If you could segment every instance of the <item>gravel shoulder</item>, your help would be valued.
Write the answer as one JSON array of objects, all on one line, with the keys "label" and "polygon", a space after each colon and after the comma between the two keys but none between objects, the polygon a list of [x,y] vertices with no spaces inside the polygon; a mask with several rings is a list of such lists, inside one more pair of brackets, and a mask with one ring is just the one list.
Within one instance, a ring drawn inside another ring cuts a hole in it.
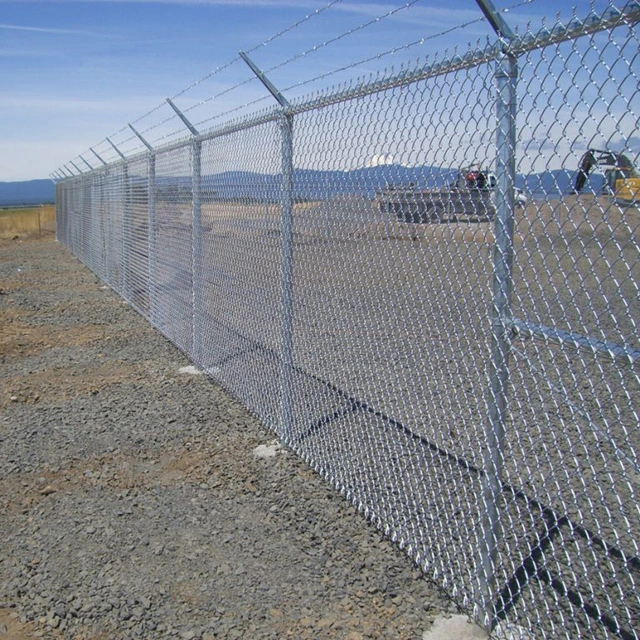
[{"label": "gravel shoulder", "polygon": [[301,460],[272,441],[274,437],[240,405],[202,375],[180,371],[190,364],[178,350],[51,238],[27,242],[0,241],[0,537],[0,638],[71,638],[81,640],[178,637],[188,640],[218,638],[345,638],[421,638],[438,616],[455,612],[455,606],[414,568],[407,557]]}]

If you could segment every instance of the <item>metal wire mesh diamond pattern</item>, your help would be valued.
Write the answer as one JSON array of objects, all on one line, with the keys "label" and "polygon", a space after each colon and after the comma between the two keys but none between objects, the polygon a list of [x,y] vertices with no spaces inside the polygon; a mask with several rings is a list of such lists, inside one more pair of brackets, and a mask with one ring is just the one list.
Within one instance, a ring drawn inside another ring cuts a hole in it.
[{"label": "metal wire mesh diamond pattern", "polygon": [[[583,169],[586,157],[607,163],[634,144],[640,107],[636,68],[640,12],[634,4],[626,9],[517,38],[431,65],[426,64],[288,104],[61,182],[57,186],[58,239],[340,490],[487,628],[509,629],[522,638],[639,638],[640,518],[639,406],[640,177],[615,162],[600,179]],[[593,150],[596,140],[610,148]]]}]

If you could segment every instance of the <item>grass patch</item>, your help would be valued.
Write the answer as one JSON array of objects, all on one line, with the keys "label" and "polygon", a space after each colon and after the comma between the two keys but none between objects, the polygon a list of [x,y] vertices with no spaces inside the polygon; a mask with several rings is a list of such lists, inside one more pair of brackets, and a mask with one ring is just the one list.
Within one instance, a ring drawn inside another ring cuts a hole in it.
[{"label": "grass patch", "polygon": [[24,207],[14,207],[0,208],[0,217],[4,217],[13,216],[24,214],[35,213],[39,212],[43,214],[47,213],[55,209],[55,205],[40,205],[42,206]]},{"label": "grass patch", "polygon": [[8,207],[4,209],[0,209],[0,238],[7,239],[12,239],[37,235],[41,237],[45,233],[55,233],[55,204],[29,207]]}]

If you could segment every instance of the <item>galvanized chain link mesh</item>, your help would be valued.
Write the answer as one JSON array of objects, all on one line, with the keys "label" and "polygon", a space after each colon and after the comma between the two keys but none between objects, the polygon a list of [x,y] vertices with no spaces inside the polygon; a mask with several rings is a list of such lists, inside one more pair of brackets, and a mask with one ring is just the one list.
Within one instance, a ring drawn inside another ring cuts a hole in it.
[{"label": "galvanized chain link mesh", "polygon": [[[273,110],[57,184],[58,239],[343,493],[487,628],[508,629],[521,638],[640,638],[639,465],[639,344],[640,218],[631,181],[624,192],[604,193],[592,178],[583,194],[571,193],[581,156],[598,139],[620,150],[637,143],[639,8],[633,3],[624,11],[592,16],[581,25],[563,26],[450,60],[297,102],[283,115]],[[527,202],[512,189],[513,182],[527,194]]]}]

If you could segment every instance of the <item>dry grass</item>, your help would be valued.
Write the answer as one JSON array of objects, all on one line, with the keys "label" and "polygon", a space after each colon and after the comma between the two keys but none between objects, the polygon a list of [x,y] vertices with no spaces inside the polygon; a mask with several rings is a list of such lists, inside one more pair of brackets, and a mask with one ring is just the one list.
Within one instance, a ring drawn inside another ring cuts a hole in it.
[{"label": "dry grass", "polygon": [[49,235],[55,232],[55,205],[43,205],[39,206],[26,208],[14,208],[0,209],[0,239],[11,239]]}]

